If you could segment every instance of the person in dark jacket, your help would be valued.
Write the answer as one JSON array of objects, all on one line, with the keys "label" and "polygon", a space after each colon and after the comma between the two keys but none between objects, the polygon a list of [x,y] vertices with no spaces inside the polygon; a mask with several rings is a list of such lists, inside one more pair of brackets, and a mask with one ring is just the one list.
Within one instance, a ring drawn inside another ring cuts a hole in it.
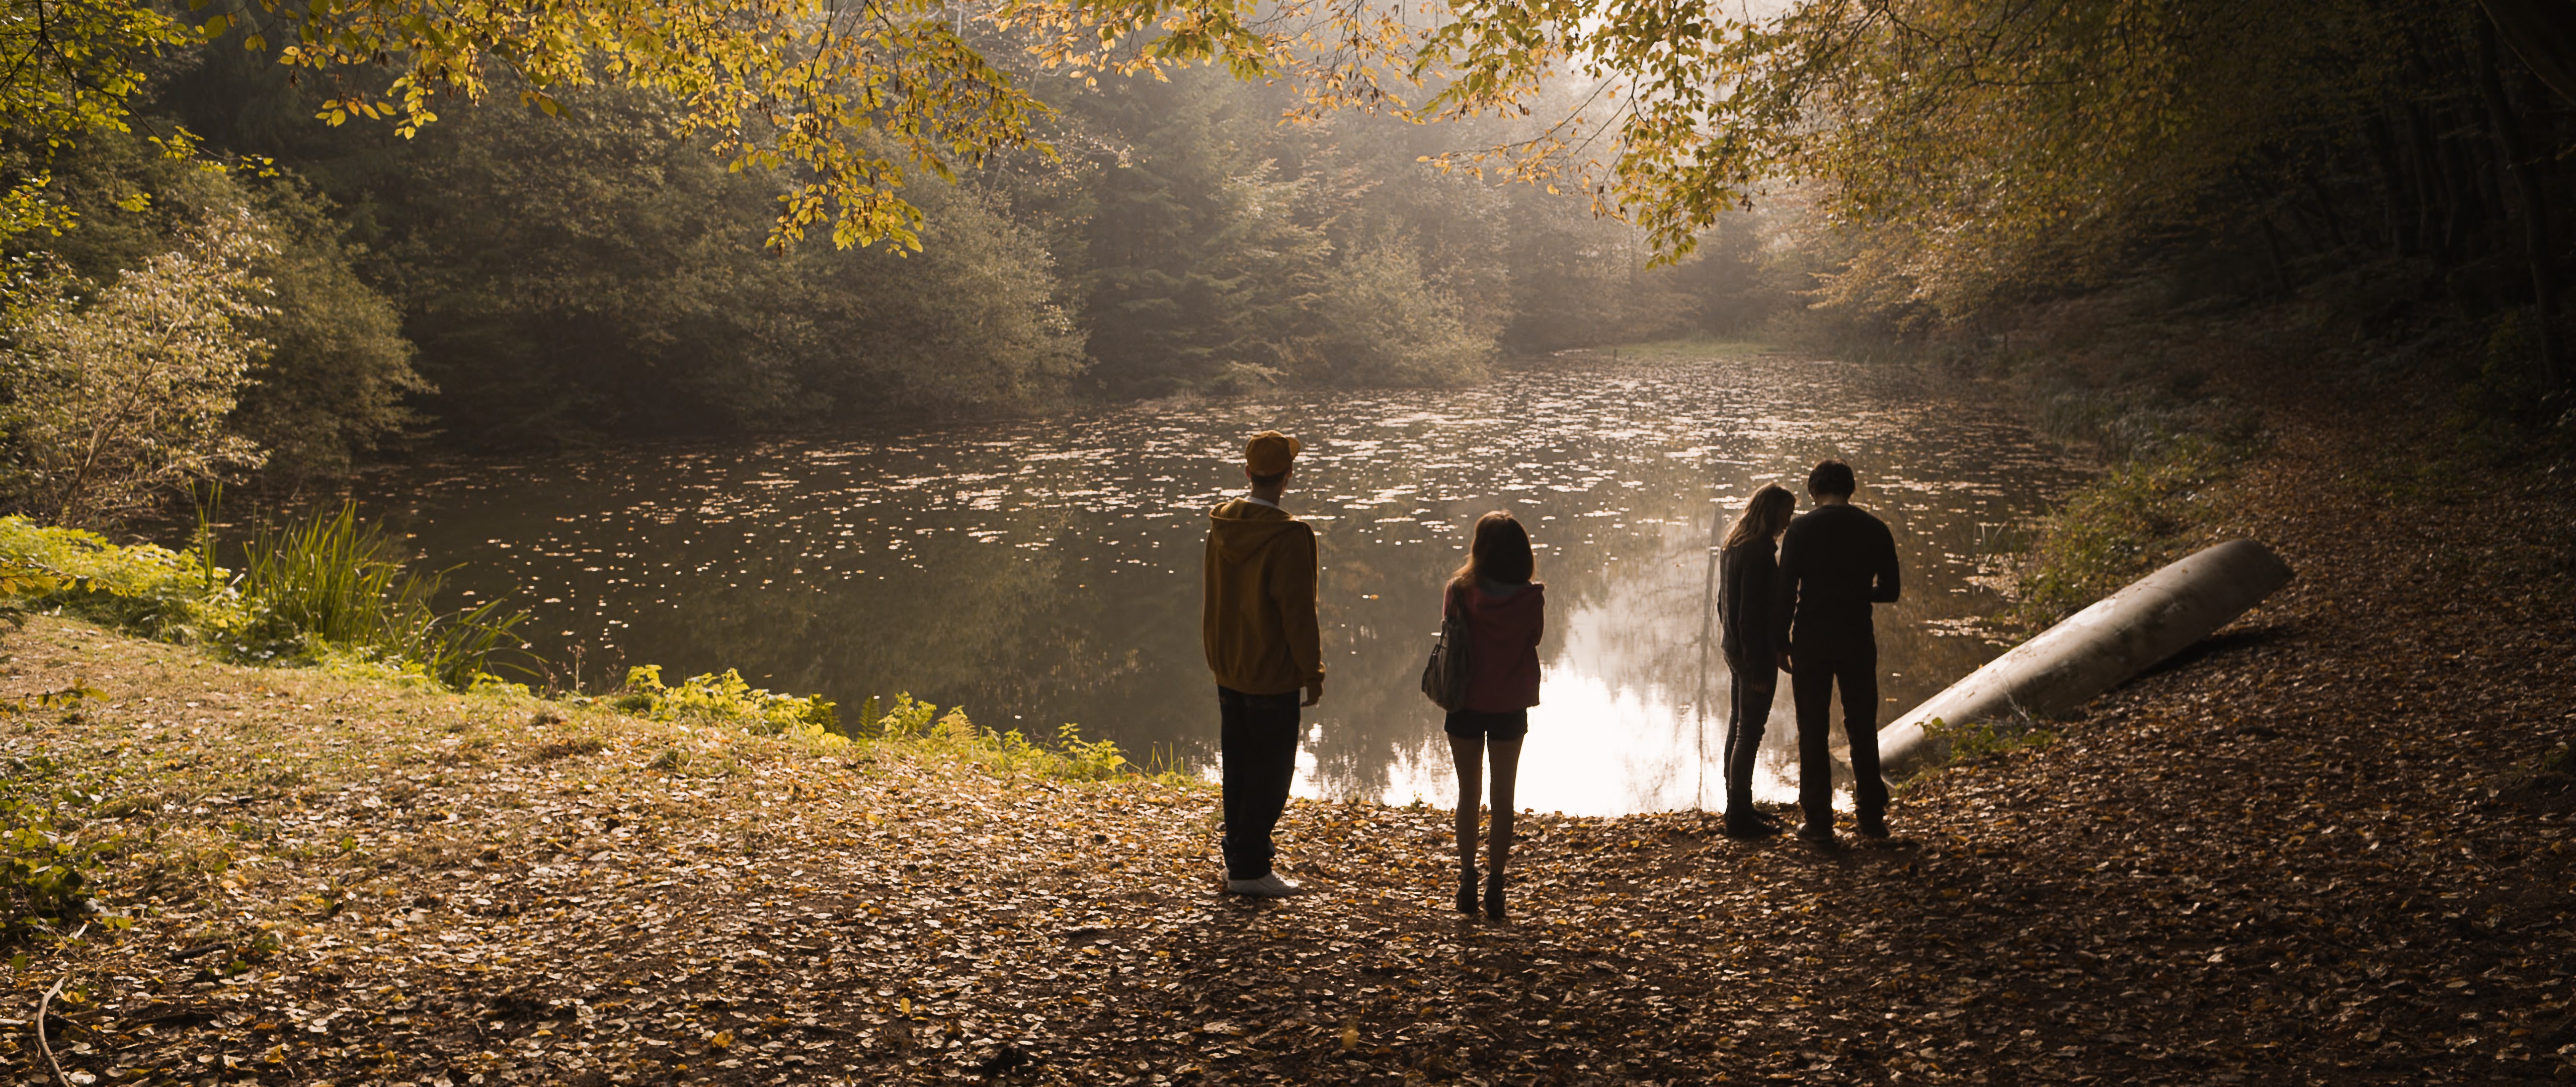
[{"label": "person in dark jacket", "polygon": [[1785,648],[1779,662],[1790,673],[1800,747],[1801,839],[1823,842],[1833,838],[1830,709],[1834,689],[1840,688],[1855,789],[1857,833],[1884,838],[1887,790],[1880,772],[1875,724],[1878,699],[1872,605],[1899,600],[1900,570],[1891,532],[1881,520],[1848,502],[1857,487],[1853,469],[1839,460],[1825,460],[1812,469],[1807,486],[1814,508],[1790,522],[1780,547],[1776,612],[1771,618]]},{"label": "person in dark jacket", "polygon": [[1723,754],[1726,779],[1725,833],[1742,838],[1778,834],[1780,827],[1754,807],[1751,791],[1753,771],[1777,689],[1779,650],[1772,613],[1777,604],[1776,544],[1797,508],[1794,494],[1776,485],[1765,485],[1754,493],[1724,539],[1720,553],[1719,608],[1722,634],[1720,647],[1729,670],[1730,702]]},{"label": "person in dark jacket", "polygon": [[1463,616],[1470,631],[1470,678],[1465,708],[1447,713],[1445,729],[1455,762],[1460,792],[1456,818],[1459,867],[1457,910],[1476,911],[1479,779],[1490,752],[1492,828],[1482,907],[1489,918],[1500,920],[1505,916],[1505,872],[1512,842],[1517,762],[1528,727],[1528,708],[1538,704],[1540,670],[1537,649],[1544,630],[1544,585],[1534,581],[1534,554],[1526,529],[1508,513],[1497,511],[1482,516],[1474,528],[1468,559],[1452,576],[1445,591],[1443,617]]}]

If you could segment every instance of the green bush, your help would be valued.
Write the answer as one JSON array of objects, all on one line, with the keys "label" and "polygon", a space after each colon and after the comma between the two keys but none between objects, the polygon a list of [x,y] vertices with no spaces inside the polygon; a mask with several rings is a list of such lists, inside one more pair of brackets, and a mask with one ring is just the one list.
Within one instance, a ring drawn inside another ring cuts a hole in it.
[{"label": "green bush", "polygon": [[[608,700],[617,709],[652,719],[739,727],[756,734],[787,736],[833,751],[857,744],[889,751],[960,758],[1002,775],[1017,773],[1059,780],[1097,781],[1137,771],[1112,740],[1084,741],[1073,723],[1060,726],[1053,745],[1035,741],[1020,731],[994,732],[976,727],[960,708],[941,713],[938,707],[905,694],[864,700],[855,721],[841,721],[834,703],[818,695],[798,697],[752,688],[734,670],[692,677],[675,687],[663,684],[658,665],[631,668],[624,690]],[[655,769],[684,770],[688,754],[675,748],[655,762]]]},{"label": "green bush", "polygon": [[443,578],[409,571],[391,557],[379,530],[358,525],[353,506],[253,540],[246,571],[240,575],[210,562],[211,546],[180,552],[150,544],[116,545],[88,531],[38,525],[23,516],[0,517],[0,598],[16,609],[55,609],[125,632],[164,641],[210,645],[252,662],[317,659],[327,647],[338,647],[465,691],[490,682],[495,659],[521,647],[514,630],[527,613],[502,611],[502,600],[443,614],[432,606]]},{"label": "green bush", "polygon": [[207,563],[199,552],[177,552],[155,545],[115,545],[93,532],[39,525],[23,516],[0,517],[0,593],[23,608],[56,609],[119,630],[160,640],[186,642],[232,635],[246,629],[255,615],[251,603],[232,587],[230,572]]},{"label": "green bush", "polygon": [[960,708],[936,716],[936,707],[900,693],[880,711],[877,697],[865,701],[856,733],[857,738],[957,756],[1003,776],[1016,773],[1061,780],[1098,781],[1137,771],[1112,740],[1084,741],[1076,724],[1060,724],[1054,746],[1035,741],[1019,730],[996,732],[977,728]]},{"label": "green bush", "polygon": [[819,695],[798,697],[751,688],[735,669],[688,678],[675,688],[664,685],[658,664],[630,668],[623,692],[612,701],[620,709],[657,720],[737,724],[757,734],[817,739],[841,734],[835,704]]},{"label": "green bush", "polygon": [[61,928],[90,911],[87,868],[101,847],[80,845],[76,836],[54,821],[54,811],[48,807],[0,797],[0,850],[0,944],[13,943],[39,928]]}]

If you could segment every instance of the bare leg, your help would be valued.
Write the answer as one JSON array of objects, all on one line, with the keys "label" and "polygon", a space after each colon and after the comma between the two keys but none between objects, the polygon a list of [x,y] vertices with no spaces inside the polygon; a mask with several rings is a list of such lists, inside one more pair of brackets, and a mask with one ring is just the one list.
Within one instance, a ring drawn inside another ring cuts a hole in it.
[{"label": "bare leg", "polygon": [[1481,774],[1485,743],[1483,735],[1465,736],[1446,734],[1452,750],[1459,790],[1459,799],[1456,811],[1456,832],[1459,867],[1462,872],[1473,872],[1479,834],[1479,808],[1482,791]]},{"label": "bare leg", "polygon": [[1508,740],[1494,740],[1491,745],[1491,843],[1489,852],[1491,873],[1497,881],[1504,873],[1513,841],[1517,763],[1521,752],[1522,740],[1516,738]]}]

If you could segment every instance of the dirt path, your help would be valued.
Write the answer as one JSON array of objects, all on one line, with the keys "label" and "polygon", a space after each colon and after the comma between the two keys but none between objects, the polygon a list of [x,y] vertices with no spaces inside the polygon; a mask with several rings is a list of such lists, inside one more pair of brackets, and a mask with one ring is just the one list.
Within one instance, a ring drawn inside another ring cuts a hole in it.
[{"label": "dirt path", "polygon": [[[1004,780],[941,761],[819,756],[792,745],[498,699],[464,698],[311,671],[245,670],[46,618],[7,638],[9,697],[86,682],[106,697],[0,720],[0,754],[17,778],[80,787],[87,833],[130,843],[99,875],[103,902],[138,923],[57,948],[35,940],[0,1013],[0,1082],[50,1083],[30,1020],[47,985],[70,981],[47,1030],[64,1070],[80,1083],[1240,1083],[2537,1082],[2576,1078],[2576,868],[2567,778],[2514,778],[2576,731],[2576,535],[2563,494],[2503,492],[2464,500],[2440,520],[2373,492],[2362,436],[2283,422],[2276,451],[2231,488],[2242,532],[2274,544],[2301,578],[2224,636],[2055,727],[2063,741],[1939,773],[1902,794],[1885,845],[1737,844],[1699,815],[1528,821],[1513,922],[1472,924],[1447,911],[1443,812],[1300,802],[1285,824],[1284,857],[1317,894],[1274,904],[1214,896],[1212,792],[1143,782],[1087,787]],[[670,749],[697,755],[678,771],[653,766]]]}]

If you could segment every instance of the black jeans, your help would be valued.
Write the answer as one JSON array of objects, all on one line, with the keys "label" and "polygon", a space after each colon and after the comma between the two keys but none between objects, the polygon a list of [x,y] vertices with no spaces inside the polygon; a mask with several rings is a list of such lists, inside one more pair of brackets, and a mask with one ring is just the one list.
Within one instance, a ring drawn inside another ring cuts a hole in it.
[{"label": "black jeans", "polygon": [[1723,758],[1726,791],[1725,812],[1730,821],[1740,821],[1756,815],[1751,796],[1753,772],[1776,693],[1778,670],[1767,661],[1754,668],[1743,668],[1730,659],[1730,702]]},{"label": "black jeans", "polygon": [[1835,686],[1840,688],[1855,784],[1856,813],[1864,824],[1882,819],[1887,803],[1886,785],[1881,775],[1875,725],[1878,697],[1874,650],[1838,656],[1792,651],[1792,684],[1800,746],[1800,805],[1809,826],[1832,826],[1832,780],[1829,748],[1831,699]]},{"label": "black jeans", "polygon": [[1249,880],[1271,874],[1274,851],[1272,834],[1289,797],[1300,731],[1300,691],[1269,695],[1249,694],[1220,686],[1222,803],[1225,822],[1223,849],[1230,879]]}]

